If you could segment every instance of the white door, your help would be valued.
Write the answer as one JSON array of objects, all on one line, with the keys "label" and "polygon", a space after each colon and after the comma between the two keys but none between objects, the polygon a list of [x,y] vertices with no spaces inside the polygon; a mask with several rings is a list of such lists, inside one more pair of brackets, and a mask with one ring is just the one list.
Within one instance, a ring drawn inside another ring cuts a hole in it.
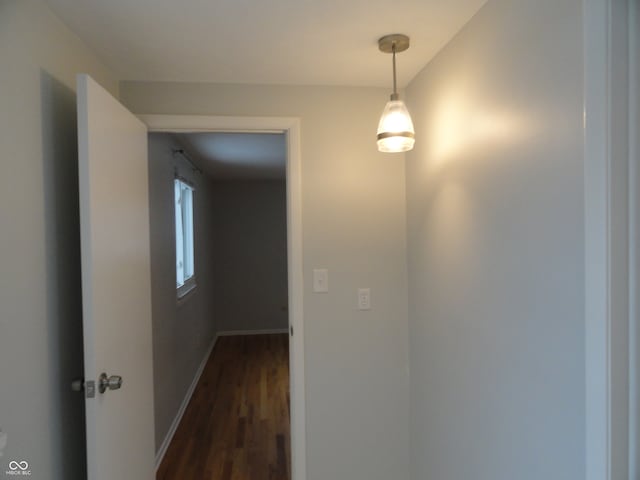
[{"label": "white door", "polygon": [[[79,75],[77,81],[82,278],[88,480],[150,480],[154,478],[154,433],[151,322],[147,149],[147,127],[87,75]],[[117,377],[112,379],[112,388],[100,393],[100,377],[102,373],[123,378],[121,388],[117,389]],[[95,382],[93,392],[90,381]]]}]

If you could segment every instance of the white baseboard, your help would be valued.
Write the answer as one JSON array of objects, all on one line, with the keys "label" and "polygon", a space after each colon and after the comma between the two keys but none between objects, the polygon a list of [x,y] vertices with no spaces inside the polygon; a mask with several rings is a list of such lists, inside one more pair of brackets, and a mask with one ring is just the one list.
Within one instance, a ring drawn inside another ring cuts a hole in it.
[{"label": "white baseboard", "polygon": [[289,333],[287,327],[282,329],[276,329],[254,330],[244,330],[222,331],[217,333],[217,336],[228,336],[251,335],[279,334],[285,333]]},{"label": "white baseboard", "polygon": [[161,464],[163,459],[180,423],[193,394],[217,340],[218,336],[215,335],[201,362],[197,370],[193,380],[189,387],[177,413],[156,455],[155,464],[156,472]]}]

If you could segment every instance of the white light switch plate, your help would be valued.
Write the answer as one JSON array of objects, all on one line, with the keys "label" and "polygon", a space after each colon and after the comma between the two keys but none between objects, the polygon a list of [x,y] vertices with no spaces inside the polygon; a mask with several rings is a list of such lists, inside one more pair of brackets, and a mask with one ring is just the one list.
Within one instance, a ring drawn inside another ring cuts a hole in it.
[{"label": "white light switch plate", "polygon": [[328,269],[313,269],[313,293],[328,293],[329,289],[328,280],[329,282],[328,273]]}]

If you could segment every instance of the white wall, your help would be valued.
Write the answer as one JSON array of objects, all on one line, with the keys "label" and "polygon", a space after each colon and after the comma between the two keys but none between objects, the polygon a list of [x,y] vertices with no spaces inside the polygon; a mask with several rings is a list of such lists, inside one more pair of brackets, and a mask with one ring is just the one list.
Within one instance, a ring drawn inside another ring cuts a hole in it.
[{"label": "white wall", "polygon": [[416,127],[416,149],[407,155],[409,314],[411,386],[411,479],[501,480],[580,479],[585,477],[584,257],[582,135],[583,90],[581,1],[577,0],[491,0],[408,86],[407,99]]},{"label": "white wall", "polygon": [[285,181],[217,181],[212,188],[213,207],[209,214],[214,224],[212,245],[214,284],[213,297],[217,331],[270,330],[288,328],[286,187]]},{"label": "white wall", "polygon": [[[402,156],[384,155],[376,151],[375,132],[380,113],[388,97],[387,89],[311,87],[242,86],[201,84],[124,82],[121,86],[123,102],[136,113],[200,114],[301,117],[302,152],[304,305],[307,408],[307,480],[347,479],[377,480],[408,478],[408,352],[406,277],[404,160]],[[330,294],[311,294],[311,272],[314,267],[324,267],[330,270]],[[371,287],[373,309],[368,312],[356,311],[356,292],[358,287]]]},{"label": "white wall", "polygon": [[70,391],[70,380],[82,374],[82,341],[78,207],[75,77],[77,72],[87,72],[116,95],[117,80],[91,53],[39,0],[0,0],[0,135],[2,174],[0,178],[0,373],[0,427],[7,435],[8,444],[0,461],[2,475],[11,460],[27,460],[34,478],[64,480],[85,478],[84,427],[84,401],[82,395]]},{"label": "white wall", "polygon": [[[149,190],[152,314],[153,324],[154,391],[156,449],[160,448],[177,414],[198,369],[213,340],[216,329],[213,308],[213,258],[211,245],[213,240],[212,193],[212,183],[206,176],[196,173],[181,155],[174,156],[171,150],[181,148],[172,138],[170,134],[150,133],[149,138]],[[174,181],[176,168],[180,176],[192,182],[195,187],[194,208],[194,255],[197,287],[178,302],[176,295]]]}]

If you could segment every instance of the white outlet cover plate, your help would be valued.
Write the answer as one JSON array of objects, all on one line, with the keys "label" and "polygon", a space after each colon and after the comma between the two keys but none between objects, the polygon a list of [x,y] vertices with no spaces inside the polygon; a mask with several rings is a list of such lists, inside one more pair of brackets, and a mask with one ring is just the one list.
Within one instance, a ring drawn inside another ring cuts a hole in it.
[{"label": "white outlet cover plate", "polygon": [[328,283],[329,279],[328,274],[328,269],[313,269],[313,293],[328,293],[329,289],[329,285]]},{"label": "white outlet cover plate", "polygon": [[358,288],[358,310],[371,310],[371,295],[370,288]]}]

